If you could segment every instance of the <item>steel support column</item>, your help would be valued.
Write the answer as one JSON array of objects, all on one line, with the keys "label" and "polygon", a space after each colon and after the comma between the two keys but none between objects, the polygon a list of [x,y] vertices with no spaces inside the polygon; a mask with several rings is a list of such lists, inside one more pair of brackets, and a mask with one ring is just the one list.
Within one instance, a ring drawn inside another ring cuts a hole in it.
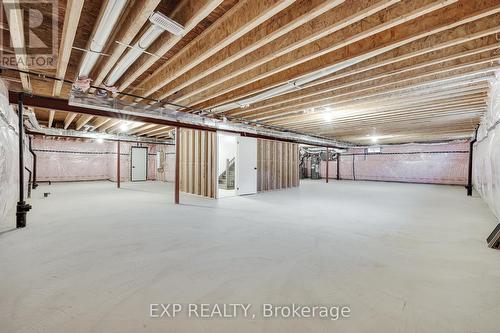
[{"label": "steel support column", "polygon": [[121,145],[120,141],[117,141],[117,173],[116,171],[117,177],[117,188],[120,188],[121,186]]},{"label": "steel support column", "polygon": [[337,172],[336,179],[339,180],[340,180],[340,160],[341,156],[340,153],[337,153],[337,163],[336,168],[337,166]]},{"label": "steel support column", "polygon": [[176,126],[175,133],[175,196],[174,194],[175,200],[175,204],[179,204],[180,180],[179,181],[180,175],[180,128]]},{"label": "steel support column", "polygon": [[326,148],[326,183],[330,182],[329,181],[329,150],[330,149]]}]

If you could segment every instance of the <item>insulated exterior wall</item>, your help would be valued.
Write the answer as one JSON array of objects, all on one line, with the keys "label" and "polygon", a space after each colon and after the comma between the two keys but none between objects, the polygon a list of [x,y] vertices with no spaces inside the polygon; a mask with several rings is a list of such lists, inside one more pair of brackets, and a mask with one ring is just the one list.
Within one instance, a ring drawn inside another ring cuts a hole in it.
[{"label": "insulated exterior wall", "polygon": [[[431,144],[414,144],[387,146],[380,146],[380,153],[369,153],[363,148],[353,148],[342,154],[340,158],[340,178],[350,180],[363,180],[386,181],[418,183],[459,185],[465,185],[467,181],[468,161],[468,142],[457,142],[455,143]],[[337,161],[329,161],[329,178],[336,178]],[[321,162],[321,176],[326,178],[326,161]]]},{"label": "insulated exterior wall", "polygon": [[500,123],[500,79],[497,75],[497,79],[492,82],[490,97],[487,114],[483,117],[478,132],[477,141],[474,145],[473,154],[473,184],[475,188],[497,217],[500,218],[500,126],[497,125]]},{"label": "insulated exterior wall", "polygon": [[288,188],[299,186],[299,161],[298,144],[273,140],[257,139],[257,191],[264,191]]},{"label": "insulated exterior wall", "polygon": [[[144,144],[140,144],[128,142],[120,142],[120,181],[131,181],[131,151],[132,147],[147,147],[147,180],[157,180],[157,166],[156,155],[159,145]],[[110,150],[112,153],[111,163],[108,164],[109,170],[110,180],[116,181],[116,164],[117,142],[110,142]]]},{"label": "insulated exterior wall", "polygon": [[216,133],[214,132],[181,128],[179,132],[180,134],[180,180],[180,191],[187,193],[213,198],[216,196],[216,171],[217,166],[216,153]]},{"label": "insulated exterior wall", "polygon": [[[117,142],[111,141],[106,141],[100,144],[94,140],[84,139],[71,139],[52,137],[36,136],[33,140],[33,149],[37,155],[37,177],[39,181],[76,181],[109,180],[116,181]],[[130,181],[131,171],[131,164],[130,155],[132,146],[142,146],[148,148],[147,173],[148,180],[156,180],[156,153],[159,145],[143,144],[139,144],[127,142],[121,142],[120,167],[120,177],[121,181]]]},{"label": "insulated exterior wall", "polygon": [[158,166],[157,175],[157,180],[167,182],[175,182],[175,145],[157,146],[158,151],[160,154],[160,161],[161,165]]},{"label": "insulated exterior wall", "polygon": [[110,165],[115,159],[114,152],[111,148],[111,144],[107,142],[100,144],[90,140],[86,141],[66,140],[64,138],[46,137],[35,137],[33,141],[33,149],[37,155],[38,172],[37,176],[39,181],[74,181],[97,180],[105,180],[110,179],[111,173]]}]

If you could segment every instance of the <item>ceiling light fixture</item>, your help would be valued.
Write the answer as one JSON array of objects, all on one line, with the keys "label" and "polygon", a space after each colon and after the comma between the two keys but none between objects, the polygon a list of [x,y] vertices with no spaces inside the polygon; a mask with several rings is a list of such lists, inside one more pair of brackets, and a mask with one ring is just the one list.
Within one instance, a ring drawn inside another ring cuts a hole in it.
[{"label": "ceiling light fixture", "polygon": [[333,119],[333,113],[330,111],[323,113],[323,119],[327,122],[331,122]]},{"label": "ceiling light fixture", "polygon": [[155,12],[149,18],[150,22],[164,30],[169,32],[177,36],[182,36],[185,32],[185,28],[181,25],[163,14],[159,12]]},{"label": "ceiling light fixture", "polygon": [[80,67],[79,77],[88,77],[102,52],[111,33],[127,2],[127,0],[109,0],[97,26],[91,39],[89,50],[86,52]]},{"label": "ceiling light fixture", "polygon": [[123,132],[125,132],[129,130],[128,124],[126,123],[122,123],[120,126],[120,130]]},{"label": "ceiling light fixture", "polygon": [[377,143],[379,139],[378,136],[372,136],[371,139],[372,144],[373,143]]},{"label": "ceiling light fixture", "polygon": [[102,144],[104,141],[104,139],[102,138],[97,138],[96,141],[97,143]]},{"label": "ceiling light fixture", "polygon": [[108,77],[105,83],[108,87],[113,86],[123,75],[126,71],[151,45],[163,32],[168,31],[177,36],[183,35],[185,29],[181,25],[159,12],[154,12],[149,19],[152,24],[134,45],[129,50],[123,58],[118,63]]}]

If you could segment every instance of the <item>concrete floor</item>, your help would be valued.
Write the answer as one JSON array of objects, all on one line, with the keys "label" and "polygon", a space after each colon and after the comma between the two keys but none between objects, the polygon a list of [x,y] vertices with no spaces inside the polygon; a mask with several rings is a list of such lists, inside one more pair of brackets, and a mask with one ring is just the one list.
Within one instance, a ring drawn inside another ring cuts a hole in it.
[{"label": "concrete floor", "polygon": [[[218,200],[209,200],[186,195],[181,197],[183,205],[175,206],[170,185],[159,183],[126,183],[121,191],[108,182],[44,185],[35,192],[34,209],[29,215],[28,228],[0,235],[0,332],[342,332],[482,332],[499,332],[500,296],[500,252],[488,249],[484,240],[497,222],[480,198],[467,198],[462,187],[365,182],[322,182],[305,181],[300,188]],[[150,303],[253,303],[252,311],[259,313],[261,304],[349,305],[352,317],[337,321],[318,319],[226,319],[149,318]],[[52,193],[48,199],[40,198],[44,190]]]}]

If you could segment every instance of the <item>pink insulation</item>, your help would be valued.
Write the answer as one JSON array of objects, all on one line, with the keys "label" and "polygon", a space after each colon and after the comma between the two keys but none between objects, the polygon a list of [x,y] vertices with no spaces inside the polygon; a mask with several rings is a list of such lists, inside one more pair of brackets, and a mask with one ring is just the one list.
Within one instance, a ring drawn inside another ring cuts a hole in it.
[{"label": "pink insulation", "polygon": [[43,137],[37,136],[33,141],[33,148],[37,156],[37,177],[39,181],[72,181],[95,180],[105,180],[110,178],[108,166],[115,157],[111,155],[109,142],[105,142],[101,144],[88,140],[84,141],[59,138]]},{"label": "pink insulation", "polygon": [[500,80],[498,77],[493,83],[489,103],[488,112],[483,118],[479,127],[477,141],[474,145],[473,156],[473,183],[474,187],[498,218],[500,218],[500,126],[497,125],[500,123]]},{"label": "pink insulation", "polygon": [[175,180],[175,146],[173,145],[169,145],[167,146],[166,147],[166,179],[164,179],[168,182],[174,182]]},{"label": "pink insulation", "polygon": [[[33,142],[33,148],[38,158],[37,176],[39,181],[77,181],[100,180],[109,180],[116,181],[117,161],[117,142],[107,141],[100,143],[94,140],[84,139],[71,139],[37,136]],[[120,163],[121,167],[120,176],[121,181],[129,181],[131,174],[131,165],[130,154],[132,146],[136,146],[139,144],[127,142],[121,142],[121,146]],[[156,180],[156,161],[157,145],[149,144],[142,144],[142,146],[148,148],[148,170],[147,174],[148,180]]]},{"label": "pink insulation", "polygon": [[[367,153],[364,148],[350,149],[340,157],[340,175],[341,179],[388,181],[419,183],[465,185],[467,181],[468,161],[468,143],[463,141],[458,143],[432,144],[415,144],[387,146],[381,146],[381,153]],[[329,161],[329,178],[336,178],[337,161]],[[322,178],[326,176],[326,162],[322,160],[321,171]]]}]

